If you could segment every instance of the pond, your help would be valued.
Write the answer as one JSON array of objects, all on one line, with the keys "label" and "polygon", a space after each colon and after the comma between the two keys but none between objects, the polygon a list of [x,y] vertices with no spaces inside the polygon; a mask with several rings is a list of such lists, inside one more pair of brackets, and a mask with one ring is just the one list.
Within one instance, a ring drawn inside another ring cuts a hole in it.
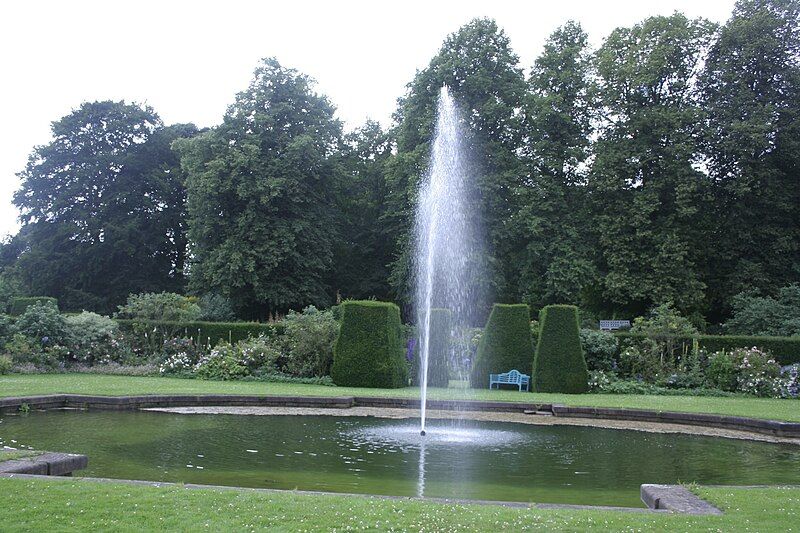
[{"label": "pond", "polygon": [[4,414],[0,419],[0,445],[88,454],[90,467],[79,475],[87,476],[254,487],[392,495],[604,505],[641,506],[638,489],[641,483],[763,484],[800,483],[800,446],[677,434],[664,434],[574,426],[547,426],[492,422],[465,422],[455,429],[446,421],[431,421],[426,439],[419,436],[417,421],[366,417],[302,416],[191,415],[142,411],[130,412],[55,410],[26,414]]}]

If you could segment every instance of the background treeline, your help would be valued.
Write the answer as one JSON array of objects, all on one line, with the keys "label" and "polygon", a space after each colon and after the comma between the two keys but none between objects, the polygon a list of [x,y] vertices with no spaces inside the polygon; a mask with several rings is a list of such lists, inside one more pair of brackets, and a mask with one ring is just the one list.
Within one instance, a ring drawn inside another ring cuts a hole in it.
[{"label": "background treeline", "polygon": [[796,0],[740,0],[724,26],[678,14],[649,18],[632,27],[615,29],[595,51],[579,24],[570,21],[553,32],[532,68],[524,70],[503,31],[490,19],[475,19],[447,38],[438,54],[412,80],[387,131],[373,121],[345,134],[332,105],[305,75],[266,58],[257,68],[251,84],[236,96],[219,126],[201,131],[191,125],[164,125],[153,108],[121,102],[88,102],[53,124],[53,141],[32,151],[13,202],[21,211],[22,230],[0,246],[0,305],[15,295],[56,296],[62,309],[113,312],[132,292],[184,292],[226,301],[237,318],[262,319],[312,304],[324,308],[343,298],[378,298],[408,304],[409,234],[418,179],[427,167],[439,88],[447,83],[463,109],[480,183],[483,222],[490,255],[486,282],[499,302],[526,302],[536,309],[550,303],[572,303],[603,318],[637,316],[665,301],[697,322],[719,323],[731,315],[738,294],[778,297],[779,289],[800,281],[800,3]]}]

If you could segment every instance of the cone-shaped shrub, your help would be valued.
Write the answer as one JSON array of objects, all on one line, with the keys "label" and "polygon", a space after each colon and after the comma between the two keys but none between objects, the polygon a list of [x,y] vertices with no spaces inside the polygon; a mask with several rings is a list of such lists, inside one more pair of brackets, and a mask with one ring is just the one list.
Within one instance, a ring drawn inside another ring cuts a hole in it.
[{"label": "cone-shaped shrub", "polygon": [[588,372],[580,341],[578,311],[577,307],[569,305],[550,305],[540,311],[540,331],[533,368],[532,382],[534,391],[539,392],[578,393],[588,392]]},{"label": "cone-shaped shrub", "polygon": [[525,374],[531,367],[533,359],[533,345],[530,327],[530,313],[527,304],[494,304],[479,344],[475,361],[473,365],[470,377],[470,383],[472,388],[488,388],[489,378],[489,373],[503,373],[515,369]]},{"label": "cone-shaped shrub", "polygon": [[[448,363],[451,344],[451,310],[442,308],[433,308],[431,312],[429,360],[428,367],[428,387],[449,387],[449,370]],[[421,384],[420,368],[422,364],[421,337],[415,349],[412,378],[417,385]],[[421,330],[418,336],[422,336]]]},{"label": "cone-shaped shrub", "polygon": [[387,388],[399,388],[407,385],[407,366],[404,355],[400,331],[401,325],[399,308],[391,303],[371,301],[347,301],[342,304],[342,317],[339,335],[334,346],[334,358],[331,375],[335,385],[344,386]]}]

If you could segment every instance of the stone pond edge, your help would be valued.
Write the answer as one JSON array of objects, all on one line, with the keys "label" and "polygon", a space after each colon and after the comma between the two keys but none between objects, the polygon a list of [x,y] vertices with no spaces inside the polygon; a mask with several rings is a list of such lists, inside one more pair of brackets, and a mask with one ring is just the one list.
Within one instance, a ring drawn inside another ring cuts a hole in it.
[{"label": "stone pond edge", "polygon": [[[70,394],[52,395],[11,397],[0,398],[0,412],[20,409],[24,404],[33,409],[69,408],[120,410],[133,410],[162,407],[256,406],[265,407],[335,408],[342,409],[357,407],[419,409],[420,400],[407,398],[389,398],[352,396],[344,397],[284,396],[262,395],[222,395],[218,394],[109,396]],[[469,400],[428,400],[428,408],[432,410],[460,410],[490,412],[503,412],[551,415],[557,417],[571,417],[687,425],[739,430],[764,435],[789,438],[800,438],[800,423],[725,415],[619,408],[570,406],[555,404]]]}]

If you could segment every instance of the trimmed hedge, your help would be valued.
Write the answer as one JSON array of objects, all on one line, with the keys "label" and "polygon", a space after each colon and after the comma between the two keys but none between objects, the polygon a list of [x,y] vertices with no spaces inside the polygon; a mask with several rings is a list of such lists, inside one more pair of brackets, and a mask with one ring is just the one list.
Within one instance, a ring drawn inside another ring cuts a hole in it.
[{"label": "trimmed hedge", "polygon": [[128,319],[115,319],[123,332],[138,334],[146,332],[151,336],[154,334],[161,337],[161,341],[175,337],[191,338],[202,344],[218,345],[221,341],[234,343],[248,338],[261,336],[272,337],[283,333],[283,325],[276,323],[235,322],[189,322],[147,321]]},{"label": "trimmed hedge", "polygon": [[23,314],[28,307],[36,303],[52,303],[58,308],[58,299],[51,297],[40,296],[38,297],[18,297],[12,298],[9,307],[9,314],[13,316],[19,316]]},{"label": "trimmed hedge", "polygon": [[588,391],[588,372],[579,337],[580,326],[577,307],[569,305],[549,305],[540,311],[540,333],[533,367],[532,382],[534,391],[539,392],[570,393],[583,393]]},{"label": "trimmed hedge", "polygon": [[340,331],[334,346],[334,358],[331,372],[331,376],[335,384],[341,386],[384,388],[397,388],[406,386],[408,382],[408,371],[401,334],[400,309],[392,303],[372,301],[345,301],[342,305],[342,315]]},{"label": "trimmed hedge", "polygon": [[494,373],[504,373],[514,369],[526,374],[531,367],[534,355],[529,307],[525,304],[494,304],[479,344],[475,360],[470,375],[470,385],[474,388],[488,388],[489,374]]},{"label": "trimmed hedge", "polygon": [[[452,314],[449,309],[435,308],[431,310],[431,321],[430,344],[428,368],[428,387],[449,387],[449,370],[448,365],[451,335],[451,318]],[[421,384],[421,362],[422,353],[421,346],[417,346],[412,369],[412,378],[417,385]]]},{"label": "trimmed hedge", "polygon": [[[710,352],[723,351],[730,351],[737,348],[746,348],[757,347],[768,352],[782,365],[789,365],[800,362],[800,337],[741,336],[727,335],[699,335],[695,337],[684,337],[674,339],[677,344],[682,344],[681,351],[687,352],[692,349],[693,342],[696,337],[700,347]],[[645,339],[647,335],[623,332],[614,334],[620,340],[629,339]]]}]

